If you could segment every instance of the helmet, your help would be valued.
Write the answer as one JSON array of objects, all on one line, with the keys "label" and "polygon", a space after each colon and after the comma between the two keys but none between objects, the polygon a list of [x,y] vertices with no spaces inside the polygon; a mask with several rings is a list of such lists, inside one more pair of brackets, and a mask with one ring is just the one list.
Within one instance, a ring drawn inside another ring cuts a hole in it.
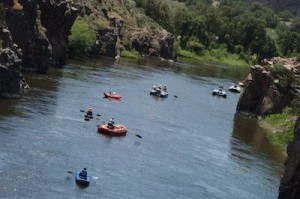
[{"label": "helmet", "polygon": [[92,108],[87,109],[90,111],[92,111]]},{"label": "helmet", "polygon": [[84,168],[84,170],[87,170],[87,168]]}]

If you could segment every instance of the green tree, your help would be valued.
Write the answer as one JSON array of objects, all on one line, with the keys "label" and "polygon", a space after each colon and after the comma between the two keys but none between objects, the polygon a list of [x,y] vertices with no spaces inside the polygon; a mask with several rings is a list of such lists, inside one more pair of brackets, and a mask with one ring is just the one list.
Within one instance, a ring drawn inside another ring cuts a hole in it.
[{"label": "green tree", "polygon": [[299,53],[300,51],[300,34],[296,33],[297,32],[286,31],[284,32],[279,33],[278,37],[277,42],[280,48],[281,53],[286,56],[294,55],[292,54],[294,53]]},{"label": "green tree", "polygon": [[87,55],[87,54],[91,49],[91,48],[95,42],[96,38],[96,34],[94,30],[91,28],[86,20],[82,18],[77,18],[71,29],[71,34],[69,38],[72,49],[74,49],[75,54],[80,55]]}]

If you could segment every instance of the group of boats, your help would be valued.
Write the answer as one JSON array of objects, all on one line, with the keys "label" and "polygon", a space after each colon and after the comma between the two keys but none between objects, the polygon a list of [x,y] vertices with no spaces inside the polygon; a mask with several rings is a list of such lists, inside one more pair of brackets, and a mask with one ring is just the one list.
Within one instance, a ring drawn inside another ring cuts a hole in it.
[{"label": "group of boats", "polygon": [[[124,125],[118,124],[116,124],[108,122],[107,124],[104,123],[100,125],[97,125],[97,132],[105,134],[111,136],[125,136],[127,133],[127,129]],[[168,96],[167,90],[166,86],[161,87],[163,86],[157,85],[159,86],[153,86],[153,87],[150,92],[150,96],[151,95],[163,98],[167,98]],[[89,186],[90,182],[90,176],[82,177],[78,171],[75,176],[75,182],[80,186],[86,187]],[[103,92],[104,98],[105,98],[117,100],[120,100],[123,96],[114,92]],[[89,108],[86,112],[84,116],[84,120],[88,121],[94,117],[93,114],[92,108]],[[137,134],[135,135],[140,138],[141,138],[141,136]],[[85,111],[81,110],[79,111],[83,112]],[[102,116],[98,114],[97,114],[97,116]]]},{"label": "group of boats", "polygon": [[[227,97],[227,95],[226,91],[224,91],[222,86],[221,85],[218,89],[214,89],[212,92],[212,95],[215,96],[219,96],[225,98]],[[240,93],[241,91],[241,87],[237,85],[233,85],[231,86],[227,89],[231,92],[236,93]]]},{"label": "group of boats", "polygon": [[[100,124],[102,125],[97,125],[97,129],[99,133],[101,133],[112,136],[125,136],[127,133],[127,129],[124,125],[118,124],[111,126],[110,126],[107,124]],[[167,88],[168,87],[164,86],[159,85],[157,86],[153,86],[153,87],[150,92],[150,95],[157,96],[157,97],[166,98],[168,97]],[[114,92],[104,92],[103,94],[104,96],[102,97],[110,99],[119,100],[122,98],[122,95],[118,94]],[[93,119],[93,115],[89,114],[85,114],[84,116],[87,121],[91,119]]]}]

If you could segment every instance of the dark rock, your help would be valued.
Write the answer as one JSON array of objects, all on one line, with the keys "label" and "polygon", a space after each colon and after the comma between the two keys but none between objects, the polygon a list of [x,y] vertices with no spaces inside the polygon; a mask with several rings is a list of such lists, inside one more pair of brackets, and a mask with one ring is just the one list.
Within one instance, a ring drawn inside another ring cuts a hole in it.
[{"label": "dark rock", "polygon": [[28,88],[28,86],[26,82],[21,73],[21,61],[18,56],[15,52],[8,48],[5,48],[0,50],[0,97],[3,98],[20,98],[20,96],[22,89],[27,88]]},{"label": "dark rock", "polygon": [[[280,64],[293,73],[293,75],[297,76],[299,72],[298,65],[294,58],[283,59],[281,58],[273,58],[272,60],[266,61],[260,65],[256,65],[251,67],[251,71],[247,78],[243,81],[244,88],[237,105],[237,112],[240,113],[245,112],[249,114],[257,116],[262,115],[262,116],[270,114],[279,113],[287,106],[291,103],[295,96],[294,92],[287,93],[283,93],[279,91],[277,84],[280,80],[275,78],[271,71],[273,64]],[[293,85],[295,86],[294,90],[296,91],[297,85]]]},{"label": "dark rock", "polygon": [[280,185],[279,190],[279,194],[278,198],[281,199],[296,199],[300,198],[300,145],[300,117],[298,117],[295,127],[294,132],[294,137],[290,144],[288,145],[287,152],[288,156],[286,159],[285,164],[285,168],[283,176],[282,176]]},{"label": "dark rock", "polygon": [[62,1],[58,2],[52,1],[39,1],[39,4],[41,12],[40,19],[41,17],[41,23],[44,28],[46,28],[46,35],[51,45],[52,49],[52,66],[57,67],[61,67],[68,63],[68,49],[69,43],[68,36],[70,35],[70,31],[73,24],[77,17],[78,11],[71,2],[67,1]]},{"label": "dark rock", "polygon": [[152,56],[169,60],[176,60],[176,56],[174,52],[174,39],[173,35],[163,30],[159,30],[155,28],[152,28],[148,29],[144,29],[134,30],[132,34],[132,47],[139,52],[140,52],[141,56]]}]

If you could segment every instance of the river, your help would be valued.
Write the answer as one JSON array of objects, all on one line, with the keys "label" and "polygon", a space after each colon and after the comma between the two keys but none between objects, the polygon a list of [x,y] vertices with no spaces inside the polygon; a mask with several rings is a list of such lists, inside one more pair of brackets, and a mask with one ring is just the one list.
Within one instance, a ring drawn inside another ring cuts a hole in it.
[{"label": "river", "polygon": [[[263,130],[258,126],[256,121],[235,114],[239,94],[228,93],[227,99],[212,96],[211,91],[221,85],[227,88],[234,83],[245,78],[248,71],[211,66],[192,62],[178,63],[171,63],[148,59],[137,61],[125,60],[118,62],[99,60],[73,61],[63,69],[50,69],[48,75],[24,74],[31,88],[29,92],[23,93],[20,100],[0,99],[0,181],[0,198],[65,198],[146,199],[165,199],[232,198],[237,199],[276,198],[283,167],[284,158],[280,150],[266,141]],[[97,125],[111,118],[115,118],[116,123],[123,124],[129,129],[125,137],[110,137],[97,133]],[[74,173],[82,169],[85,166],[92,177],[90,186],[86,188],[77,187],[74,180]],[[169,94],[169,98],[163,99],[148,95],[153,84],[167,84]],[[124,95],[121,100],[110,100],[103,98],[103,92],[112,91]],[[82,111],[89,108],[93,108],[95,114],[102,114],[89,121],[84,121]]]}]

